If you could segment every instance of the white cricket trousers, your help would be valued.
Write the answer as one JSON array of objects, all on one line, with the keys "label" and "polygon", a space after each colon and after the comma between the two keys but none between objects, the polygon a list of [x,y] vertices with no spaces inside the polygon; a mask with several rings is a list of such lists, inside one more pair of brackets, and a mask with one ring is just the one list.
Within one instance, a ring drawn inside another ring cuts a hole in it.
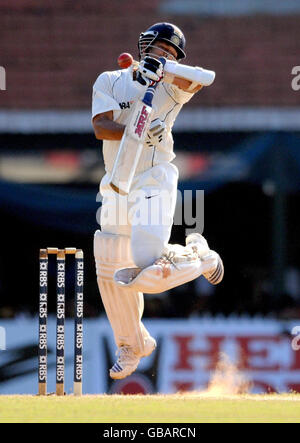
[{"label": "white cricket trousers", "polygon": [[111,176],[107,172],[100,183],[100,192],[103,198],[100,219],[101,228],[102,232],[131,237],[131,250],[133,260],[136,266],[143,268],[152,265],[156,259],[161,257],[164,247],[166,247],[170,238],[176,204],[178,175],[178,169],[172,163],[164,162],[153,167],[146,171],[135,176],[131,190],[128,196],[122,196],[109,189],[107,185]]}]

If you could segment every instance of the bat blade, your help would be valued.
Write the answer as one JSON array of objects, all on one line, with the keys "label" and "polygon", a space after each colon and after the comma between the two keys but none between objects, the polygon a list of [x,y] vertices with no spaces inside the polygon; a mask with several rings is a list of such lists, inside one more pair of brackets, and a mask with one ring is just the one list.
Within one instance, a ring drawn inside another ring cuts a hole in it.
[{"label": "bat blade", "polygon": [[152,107],[146,104],[142,101],[138,100],[130,120],[125,129],[114,164],[109,184],[112,189],[122,195],[128,195],[136,169],[143,148],[143,144],[148,126],[149,126]]},{"label": "bat blade", "polygon": [[[134,175],[143,149],[143,144],[150,122],[152,111],[152,102],[158,83],[154,81],[147,89],[142,100],[138,100],[134,109],[133,109],[131,118],[125,129],[114,164],[109,184],[110,188],[122,195],[126,195],[129,193]],[[165,65],[166,59],[162,57],[159,59],[163,65]]]}]

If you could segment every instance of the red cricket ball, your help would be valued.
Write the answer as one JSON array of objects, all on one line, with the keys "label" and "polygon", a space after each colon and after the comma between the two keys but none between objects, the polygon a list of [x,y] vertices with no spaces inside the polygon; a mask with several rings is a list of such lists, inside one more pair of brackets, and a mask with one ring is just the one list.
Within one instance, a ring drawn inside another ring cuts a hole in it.
[{"label": "red cricket ball", "polygon": [[118,64],[121,69],[125,69],[129,67],[130,67],[133,62],[133,57],[128,53],[121,53],[117,60]]}]

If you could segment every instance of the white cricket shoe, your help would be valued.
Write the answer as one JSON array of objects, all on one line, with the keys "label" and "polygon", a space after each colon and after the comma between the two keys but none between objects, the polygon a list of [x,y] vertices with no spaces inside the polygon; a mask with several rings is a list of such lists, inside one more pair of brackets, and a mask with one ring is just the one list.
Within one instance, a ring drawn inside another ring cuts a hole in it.
[{"label": "white cricket shoe", "polygon": [[141,358],[148,356],[153,352],[156,347],[156,341],[151,337],[147,337],[145,340],[145,346],[143,355],[138,355],[134,352],[130,346],[121,346],[118,351],[119,355],[117,361],[110,370],[110,377],[114,379],[121,379],[125,378],[133,373],[136,369],[139,363]]},{"label": "white cricket shoe", "polygon": [[114,379],[122,379],[132,374],[136,369],[139,363],[140,359],[138,355],[134,353],[131,347],[127,346],[121,346],[118,351],[119,355],[117,360],[110,370],[110,377]]},{"label": "white cricket shoe", "polygon": [[203,275],[211,284],[215,285],[221,282],[223,278],[224,274],[224,266],[219,254],[212,250],[210,250],[208,244],[206,240],[200,233],[194,233],[189,235],[186,239],[186,246],[191,247],[193,251],[197,253],[202,262],[203,268]]}]

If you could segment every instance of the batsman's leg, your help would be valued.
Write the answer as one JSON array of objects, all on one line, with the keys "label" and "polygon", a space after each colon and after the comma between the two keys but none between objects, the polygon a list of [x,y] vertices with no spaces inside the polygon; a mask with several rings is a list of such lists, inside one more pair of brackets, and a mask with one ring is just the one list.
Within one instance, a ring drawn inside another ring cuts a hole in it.
[{"label": "batsman's leg", "polygon": [[98,286],[106,313],[113,331],[116,344],[119,349],[120,353],[119,359],[110,372],[111,378],[123,378],[129,375],[136,369],[141,357],[148,355],[155,349],[156,344],[154,340],[141,322],[144,306],[143,294],[137,291],[125,288],[119,288],[115,283],[113,279],[114,272],[120,267],[133,265],[130,249],[130,237],[122,236],[96,231],[94,238],[94,253],[95,257]]},{"label": "batsman's leg", "polygon": [[[222,261],[218,254],[210,249],[204,237],[199,234],[192,234],[186,238],[186,246],[168,244],[170,236],[176,199],[177,170],[172,164],[160,164],[141,175],[135,186],[144,190],[147,195],[143,199],[144,204],[140,212],[149,214],[150,222],[144,223],[132,224],[132,232],[131,243],[134,261],[136,266],[130,269],[120,269],[115,274],[115,280],[119,287],[125,287],[148,293],[160,293],[181,285],[190,281],[202,275],[212,284],[220,283],[224,274],[224,269]],[[159,214],[159,223],[151,223],[153,214]],[[161,200],[160,205],[155,205]]]},{"label": "batsman's leg", "polygon": [[134,263],[137,267],[144,268],[153,264],[162,254],[169,241],[173,222],[173,218],[175,210],[177,194],[178,170],[173,164],[167,163],[163,163],[154,167],[142,174],[134,185],[133,193],[137,187],[141,192],[141,200],[136,207],[138,212],[143,215],[140,219],[133,217],[131,236],[131,244]]}]

